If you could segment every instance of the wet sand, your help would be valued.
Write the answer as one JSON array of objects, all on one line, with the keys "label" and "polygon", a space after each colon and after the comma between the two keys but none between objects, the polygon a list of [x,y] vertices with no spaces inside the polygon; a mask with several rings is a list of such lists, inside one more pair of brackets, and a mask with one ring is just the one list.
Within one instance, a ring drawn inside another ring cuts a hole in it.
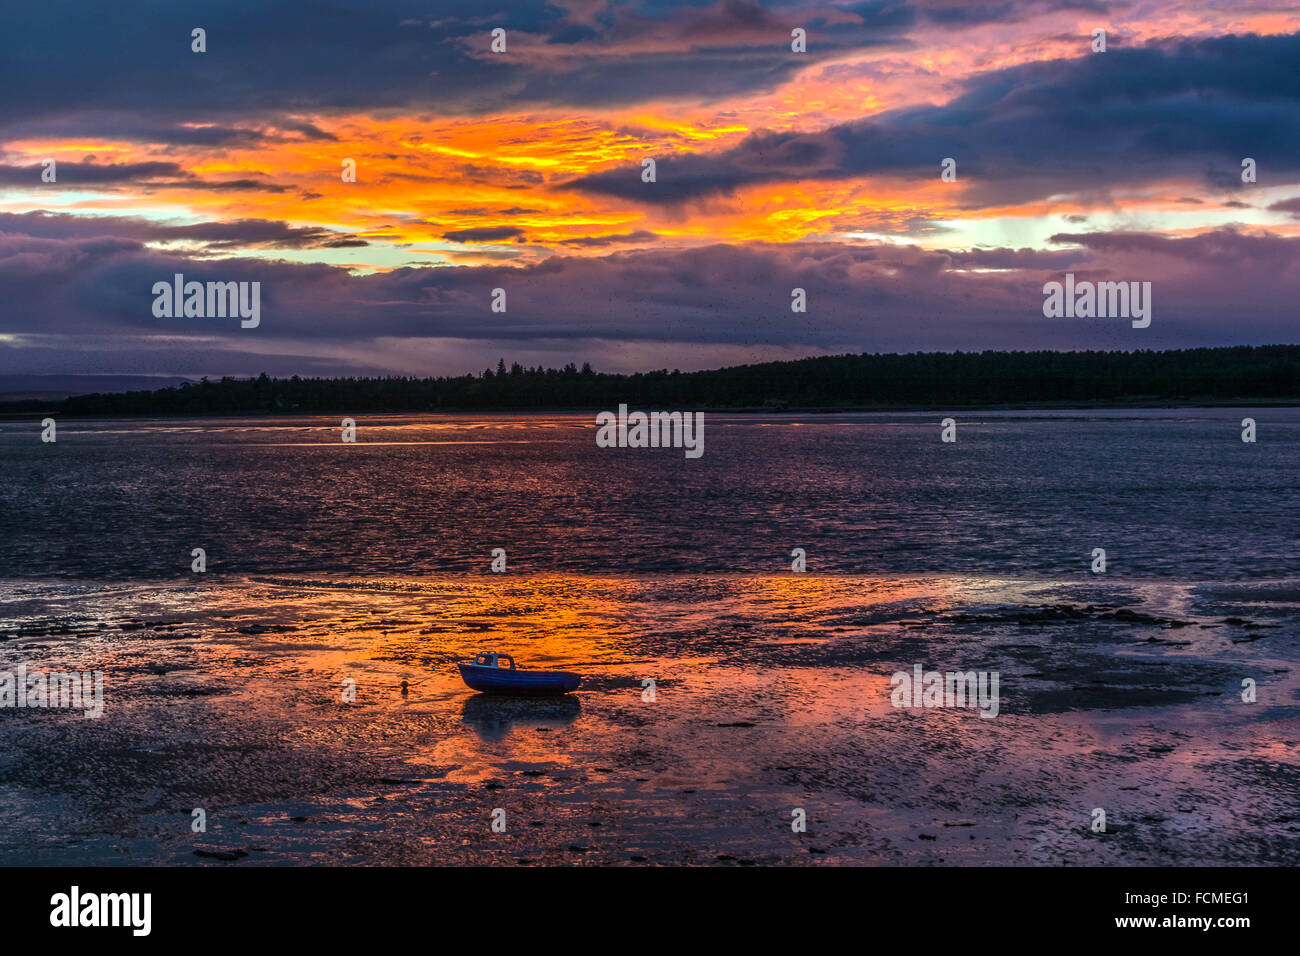
[{"label": "wet sand", "polygon": [[[504,575],[394,579],[215,577],[200,584],[9,581],[0,588],[0,668],[104,670],[106,711],[99,720],[60,710],[0,710],[0,862],[8,864],[870,864],[1300,864],[1300,772],[1295,623],[1300,587],[1291,581],[1215,585],[1079,580],[652,574],[633,577]],[[453,662],[483,649],[506,649],[528,668],[573,667],[585,676],[578,694],[557,700],[486,699],[462,685]],[[989,720],[968,709],[897,709],[890,704],[890,675],[921,663],[926,669],[999,672],[1001,713]],[[207,810],[207,833],[191,832],[192,808]],[[1258,702],[1241,701],[1242,678],[1258,682]],[[807,833],[791,832],[792,809],[806,811]],[[1094,807],[1106,810],[1106,833],[1091,832]],[[493,809],[506,810],[506,832],[490,830]],[[356,703],[341,700],[344,679],[356,680]],[[643,700],[642,679],[656,680],[656,700]]]}]

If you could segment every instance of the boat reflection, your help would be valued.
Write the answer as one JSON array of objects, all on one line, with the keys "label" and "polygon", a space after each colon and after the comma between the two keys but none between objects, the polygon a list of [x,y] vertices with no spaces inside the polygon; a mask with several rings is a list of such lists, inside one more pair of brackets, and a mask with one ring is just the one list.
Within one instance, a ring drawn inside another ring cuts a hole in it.
[{"label": "boat reflection", "polygon": [[522,697],[476,694],[465,700],[462,711],[462,721],[471,725],[483,740],[502,740],[517,725],[529,727],[563,727],[573,723],[582,712],[580,699],[572,694],[552,698]]}]

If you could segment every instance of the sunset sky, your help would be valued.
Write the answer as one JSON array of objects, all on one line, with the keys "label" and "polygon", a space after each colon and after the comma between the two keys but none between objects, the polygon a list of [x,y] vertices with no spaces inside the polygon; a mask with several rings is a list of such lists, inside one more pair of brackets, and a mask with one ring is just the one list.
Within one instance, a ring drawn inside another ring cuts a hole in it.
[{"label": "sunset sky", "polygon": [[[1155,348],[1300,342],[1300,3],[1139,0],[792,2],[436,2],[6,3],[0,15],[0,374],[456,374],[506,362],[554,365],[588,361],[600,370],[693,369],[827,353],[1042,348]],[[1064,277],[1152,282],[1152,325],[1136,330],[1123,320],[1045,319],[1042,285]],[[180,271],[189,280],[260,281],[263,317],[255,330],[229,319],[155,318],[151,287]],[[793,287],[807,290],[808,313],[791,313]],[[490,311],[492,289],[507,289],[507,312]],[[792,29],[806,29],[807,53],[791,52]],[[1257,183],[1241,182],[1244,157],[1257,161]],[[657,182],[642,183],[642,159],[656,159]],[[191,52],[193,28],[206,29],[206,53]],[[956,159],[956,182],[940,181],[943,158]],[[493,28],[506,30],[506,53],[491,52]],[[1096,28],[1107,30],[1107,52],[1091,51]],[[343,160],[356,160],[356,183],[341,179]],[[56,182],[41,181],[45,159],[55,160]]]}]

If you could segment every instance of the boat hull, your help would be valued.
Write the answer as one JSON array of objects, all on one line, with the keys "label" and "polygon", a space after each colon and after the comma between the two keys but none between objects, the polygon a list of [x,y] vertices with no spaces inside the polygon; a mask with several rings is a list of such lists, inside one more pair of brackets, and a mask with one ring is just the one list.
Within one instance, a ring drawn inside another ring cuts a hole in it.
[{"label": "boat hull", "polygon": [[463,680],[473,690],[489,694],[528,695],[555,695],[568,693],[576,690],[580,682],[580,676],[572,672],[556,671],[524,671],[462,663],[457,663]]}]

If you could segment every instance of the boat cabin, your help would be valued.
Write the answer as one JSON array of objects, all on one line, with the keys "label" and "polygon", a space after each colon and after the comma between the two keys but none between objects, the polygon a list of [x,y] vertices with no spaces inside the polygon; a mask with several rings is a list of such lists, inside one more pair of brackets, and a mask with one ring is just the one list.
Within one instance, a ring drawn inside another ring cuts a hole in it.
[{"label": "boat cabin", "polygon": [[473,663],[476,666],[481,666],[514,670],[515,666],[513,658],[507,654],[495,652],[484,652],[475,656]]}]

